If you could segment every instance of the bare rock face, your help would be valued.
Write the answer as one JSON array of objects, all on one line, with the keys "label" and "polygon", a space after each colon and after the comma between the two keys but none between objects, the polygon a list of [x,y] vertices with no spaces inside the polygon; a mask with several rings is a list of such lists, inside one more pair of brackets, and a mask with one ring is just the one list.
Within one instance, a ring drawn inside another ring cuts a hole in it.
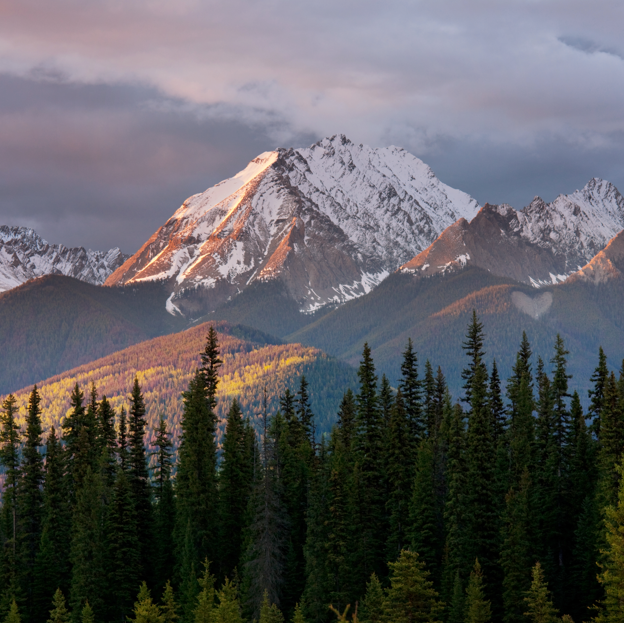
[{"label": "bare rock face", "polygon": [[560,196],[549,205],[537,198],[521,212],[507,205],[485,205],[472,221],[460,220],[448,227],[431,246],[402,266],[401,270],[423,276],[454,271],[468,265],[474,265],[496,274],[538,287],[561,282],[588,262],[607,245],[610,239],[624,228],[624,199],[612,184],[593,178],[583,189],[568,196]]},{"label": "bare rock face", "polygon": [[352,143],[343,136],[335,136],[304,149],[280,149],[260,155],[236,176],[186,200],[179,210],[136,253],[107,279],[108,285],[150,280],[165,280],[171,289],[168,311],[194,315],[208,312],[255,281],[282,280],[302,311],[309,312],[328,304],[339,304],[367,292],[408,259],[428,246],[449,225],[460,218],[471,218],[479,211],[477,202],[464,193],[442,184],[426,164],[400,148],[373,149]]},{"label": "bare rock face", "polygon": [[105,252],[86,250],[82,247],[68,248],[62,245],[53,245],[44,240],[31,228],[0,226],[0,292],[8,290],[24,283],[30,279],[50,274],[60,274],[73,277],[95,285],[100,285],[128,258],[117,247]]},{"label": "bare rock face", "polygon": [[567,282],[573,282],[577,280],[598,284],[605,283],[624,274],[624,231],[622,231],[610,241],[608,245],[601,251],[586,265],[568,278]]}]

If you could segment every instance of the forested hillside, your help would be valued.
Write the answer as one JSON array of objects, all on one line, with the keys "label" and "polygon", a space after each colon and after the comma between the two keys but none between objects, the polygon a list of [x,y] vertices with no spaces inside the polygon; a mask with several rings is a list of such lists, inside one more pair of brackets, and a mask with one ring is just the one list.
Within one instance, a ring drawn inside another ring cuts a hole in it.
[{"label": "forested hillside", "polygon": [[[105,395],[116,411],[126,405],[133,380],[136,375],[143,389],[148,427],[148,443],[152,444],[160,416],[164,417],[175,436],[179,435],[183,408],[182,395],[200,362],[199,354],[208,330],[208,324],[202,324],[186,331],[149,340],[58,375],[38,384],[45,430],[58,425],[71,412],[70,393],[77,383],[86,394],[93,382],[100,396]],[[335,414],[345,388],[356,386],[355,370],[315,349],[294,344],[280,344],[272,337],[250,329],[221,322],[213,324],[218,332],[223,363],[216,412],[219,419],[218,436],[220,440],[231,399],[236,398],[247,415],[257,424],[262,411],[265,388],[268,408],[275,411],[280,397],[288,388],[293,391],[302,373],[308,380],[312,408],[316,414],[320,432],[329,431],[335,419]],[[15,393],[20,418],[24,417],[30,387]]]},{"label": "forested hillside", "polygon": [[161,284],[153,283],[127,287],[111,288],[92,285],[67,276],[49,275],[31,281],[0,295],[0,341],[3,351],[0,367],[0,393],[15,391],[25,386],[153,337],[181,330],[187,326],[186,320],[167,313],[165,309],[166,293]]},{"label": "forested hillside", "polygon": [[[570,354],[570,371],[574,378],[571,386],[579,391],[584,402],[596,353],[602,345],[616,370],[624,357],[624,284],[621,279],[598,285],[577,282],[537,289],[499,277],[477,268],[467,268],[457,273],[421,279],[410,275],[396,273],[367,295],[348,303],[285,338],[313,346],[356,365],[364,342],[369,343],[379,370],[387,374],[394,385],[400,375],[400,354],[408,338],[412,338],[422,360],[429,359],[441,366],[448,378],[451,389],[456,395],[461,389],[460,373],[463,366],[461,344],[465,328],[474,308],[489,328],[484,343],[488,355],[496,360],[501,372],[505,377],[510,375],[515,361],[514,348],[525,330],[535,353],[545,359],[549,358],[554,334],[560,333],[565,340]],[[546,293],[552,294],[552,303],[536,318],[520,310],[513,302],[515,292],[532,302]]]},{"label": "forested hillside", "polygon": [[[327,623],[334,620],[356,623],[571,623],[615,623],[624,620],[621,588],[624,584],[624,370],[611,373],[602,348],[595,354],[588,411],[570,388],[569,353],[561,336],[553,335],[549,358],[536,357],[525,334],[518,345],[511,375],[503,380],[485,348],[486,329],[474,312],[462,336],[462,392],[453,398],[438,362],[423,365],[409,340],[403,349],[396,392],[377,372],[368,344],[360,357],[357,391],[345,390],[332,432],[317,439],[318,424],[305,377],[283,392],[276,407],[260,404],[261,417],[223,399],[222,386],[228,383],[228,359],[238,347],[243,357],[253,354],[229,335],[204,328],[183,399],[183,408],[175,436],[164,419],[158,422],[151,459],[145,444],[149,432],[145,385],[128,370],[129,396],[123,409],[93,391],[85,395],[78,385],[65,387],[72,405],[61,425],[43,434],[42,395],[35,386],[28,395],[25,421],[20,427],[15,396],[5,397],[0,415],[0,461],[4,474],[0,529],[0,616],[6,623],[64,622],[205,623]],[[218,411],[225,401],[228,411],[219,454]]]}]

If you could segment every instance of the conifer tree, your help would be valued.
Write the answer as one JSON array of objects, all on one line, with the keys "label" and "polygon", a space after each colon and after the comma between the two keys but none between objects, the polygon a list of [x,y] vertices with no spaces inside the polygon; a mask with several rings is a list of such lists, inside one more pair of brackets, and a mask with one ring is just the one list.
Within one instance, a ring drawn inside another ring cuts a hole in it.
[{"label": "conifer tree", "polygon": [[381,412],[383,424],[383,429],[386,430],[389,424],[393,403],[393,392],[389,380],[384,373],[382,376],[379,393],[379,407]]},{"label": "conifer tree", "polygon": [[219,369],[222,365],[222,361],[219,357],[220,353],[219,349],[217,332],[211,325],[207,338],[205,348],[201,356],[202,365],[201,372],[204,378],[207,404],[209,412],[214,414],[216,405],[216,396],[219,379],[218,376]]},{"label": "conifer tree", "polygon": [[137,599],[134,605],[133,618],[128,618],[128,621],[134,621],[134,623],[163,623],[163,617],[160,607],[152,601],[151,595],[146,583],[142,582]]},{"label": "conifer tree", "polygon": [[606,386],[609,375],[607,364],[607,358],[601,345],[599,348],[598,364],[590,380],[593,385],[592,389],[588,390],[588,395],[590,399],[590,404],[588,416],[592,418],[591,429],[598,439],[601,439],[601,419],[604,406]]},{"label": "conifer tree", "polygon": [[291,622],[292,623],[306,623],[306,622],[303,610],[300,603],[297,603],[295,607],[295,608]]},{"label": "conifer tree", "polygon": [[214,436],[216,427],[216,417],[210,407],[211,400],[206,385],[206,377],[203,371],[199,369],[191,380],[188,390],[183,394],[184,408],[181,425],[182,433],[178,454],[179,458],[176,485],[177,510],[175,536],[176,542],[178,573],[181,578],[189,577],[192,567],[199,569],[199,562],[205,558],[212,560],[218,560],[217,541],[214,537],[218,532],[218,495],[216,479],[216,449]]},{"label": "conifer tree", "polygon": [[104,562],[110,589],[110,599],[107,605],[112,618],[116,620],[124,620],[131,611],[136,587],[139,583],[141,578],[141,553],[139,537],[137,512],[128,473],[119,466],[113,488],[111,501],[108,507],[105,527],[108,541],[108,556]]},{"label": "conifer tree", "polygon": [[52,600],[52,609],[49,613],[49,618],[47,623],[69,623],[71,619],[71,615],[66,606],[66,602],[63,593],[60,589],[57,589]]},{"label": "conifer tree", "polygon": [[151,497],[149,477],[147,467],[145,446],[146,410],[142,393],[137,377],[135,377],[130,398],[130,405],[128,413],[128,437],[129,447],[127,475],[135,508],[136,518],[136,536],[140,549],[140,568],[142,577],[151,577],[150,552],[152,517]]},{"label": "conifer tree", "polygon": [[100,453],[101,466],[104,485],[108,491],[112,488],[116,472],[117,438],[115,427],[115,412],[107,398],[104,395],[97,408],[98,426],[101,438],[100,443],[101,448]]},{"label": "conifer tree", "polygon": [[465,619],[465,623],[487,623],[491,620],[492,614],[490,601],[485,598],[483,574],[478,559],[477,559],[471,573],[466,591],[466,599],[465,606],[466,612]]},{"label": "conifer tree", "polygon": [[18,582],[18,488],[20,476],[19,429],[16,422],[16,398],[11,394],[4,401],[2,405],[3,412],[1,416],[0,427],[0,464],[4,470],[3,501],[0,518],[1,522],[0,531],[3,542],[1,575],[0,614],[6,612],[10,614],[11,602],[21,598]]},{"label": "conifer tree", "polygon": [[249,503],[253,481],[253,455],[250,456],[247,444],[245,427],[239,404],[235,398],[232,403],[228,414],[223,442],[222,462],[220,472],[220,492],[221,514],[220,524],[222,548],[221,552],[222,568],[224,574],[231,575],[240,563],[243,545],[242,537],[247,521],[247,508]]},{"label": "conifer tree", "polygon": [[380,411],[377,390],[377,379],[369,345],[365,344],[358,374],[360,382],[360,391],[357,397],[358,412],[357,417],[358,428],[355,443],[356,459],[360,476],[354,483],[354,493],[359,505],[354,514],[355,523],[354,527],[359,536],[355,544],[353,563],[354,574],[359,577],[354,582],[359,591],[363,590],[366,579],[373,571],[380,575],[385,575],[385,531],[384,520],[385,512],[383,494],[383,440],[384,436],[382,415]]},{"label": "conifer tree", "polygon": [[533,567],[532,574],[532,583],[525,599],[527,610],[525,614],[533,623],[554,623],[557,621],[556,610],[553,605],[551,595],[545,580],[543,571],[539,562]]},{"label": "conifer tree", "polygon": [[384,613],[382,621],[386,623],[411,623],[415,621],[426,621],[430,623],[435,623],[439,621],[443,610],[443,605],[440,601],[423,563],[415,552],[404,550],[396,562],[389,563],[391,573],[390,578],[390,587],[387,589],[383,607]]},{"label": "conifer tree", "polygon": [[271,603],[268,596],[268,591],[265,590],[261,606],[259,619],[259,623],[284,623],[284,619],[283,615],[278,607],[275,603]]},{"label": "conifer tree", "polygon": [[337,425],[339,434],[341,438],[343,450],[350,456],[356,433],[356,417],[357,409],[354,394],[350,388],[345,392],[338,411],[338,418]]},{"label": "conifer tree", "polygon": [[82,611],[81,616],[81,623],[95,623],[95,618],[94,613],[87,599]]},{"label": "conifer tree", "polygon": [[212,623],[214,619],[215,599],[216,595],[215,584],[215,578],[210,572],[208,559],[203,561],[204,570],[198,581],[201,590],[198,594],[192,618],[187,615],[184,619],[185,621],[190,620],[196,623]]},{"label": "conifer tree", "polygon": [[[417,354],[414,350],[411,338],[409,338],[403,356],[403,360],[401,366],[401,377],[399,383],[399,388],[403,396],[406,413],[410,428],[410,436],[414,443],[414,451],[415,449],[415,443],[422,437],[425,432],[425,422],[423,421],[422,404],[422,384],[418,376],[418,363]],[[431,428],[427,426],[428,431]]]},{"label": "conifer tree", "polygon": [[309,390],[308,392],[309,385],[304,375],[302,375],[300,379],[300,383],[297,396],[296,413],[298,418],[302,425],[306,436],[311,446],[314,448],[316,441],[316,429],[314,419],[314,415],[311,408],[310,401]]},{"label": "conifer tree", "polygon": [[429,435],[432,429],[435,416],[435,407],[436,383],[432,366],[429,360],[426,360],[424,377],[422,383],[422,404],[423,418],[427,425],[427,431]]},{"label": "conifer tree", "polygon": [[30,393],[26,419],[26,427],[18,487],[17,496],[19,532],[19,544],[20,582],[26,602],[25,620],[33,620],[35,601],[35,562],[41,539],[43,504],[42,486],[44,479],[43,458],[39,451],[42,441],[42,432],[40,398],[36,384]]},{"label": "conifer tree", "polygon": [[215,623],[244,623],[241,614],[241,609],[235,584],[226,578],[222,588],[217,592],[218,602],[215,612]]},{"label": "conifer tree", "polygon": [[[624,593],[624,479],[620,478],[617,505],[606,507],[606,547],[603,553],[604,559],[600,566],[601,570],[599,580],[604,590],[605,597],[601,604],[601,608],[596,623],[613,623],[622,621],[624,617],[624,601],[622,597]],[[624,472],[624,462],[616,466],[621,476]]]},{"label": "conifer tree", "polygon": [[4,623],[21,623],[22,620],[17,603],[14,598],[11,602],[7,615],[4,620]]},{"label": "conifer tree", "polygon": [[386,439],[386,473],[388,495],[386,503],[386,512],[388,517],[389,529],[386,544],[386,559],[393,561],[397,559],[402,550],[408,546],[409,502],[413,479],[413,469],[410,461],[406,461],[405,449],[410,446],[411,437],[410,426],[402,394],[399,389],[391,411],[390,419]]},{"label": "conifer tree", "polygon": [[34,612],[33,619],[42,621],[49,608],[49,603],[56,591],[60,590],[66,593],[69,589],[70,581],[70,567],[69,554],[67,545],[70,541],[71,511],[68,500],[66,479],[64,473],[64,454],[56,435],[55,427],[52,427],[48,436],[46,446],[45,479],[43,489],[43,510],[41,539],[37,556],[35,572],[35,595],[33,599]]},{"label": "conifer tree", "polygon": [[63,432],[62,437],[64,445],[66,467],[68,478],[68,491],[73,505],[76,494],[81,485],[92,457],[92,453],[89,443],[89,433],[86,427],[84,400],[84,395],[76,382],[70,398],[71,409],[69,415],[63,420],[62,427]]},{"label": "conifer tree", "polygon": [[362,605],[360,619],[361,623],[382,623],[384,616],[384,608],[385,594],[377,575],[373,573],[367,585],[365,596],[362,601]]},{"label": "conifer tree", "polygon": [[70,558],[72,563],[71,600],[74,619],[77,623],[84,603],[87,599],[97,612],[102,612],[105,606],[104,597],[107,588],[106,584],[105,563],[107,559],[103,529],[102,483],[99,472],[93,473],[89,465],[76,495],[76,505],[73,513]]},{"label": "conifer tree", "polygon": [[153,557],[155,586],[162,587],[173,576],[175,563],[173,555],[174,548],[173,533],[175,526],[175,501],[171,476],[173,460],[173,446],[168,432],[166,423],[161,416],[156,434],[155,445],[156,449],[154,453],[156,460],[153,471],[153,479],[152,486],[155,503],[153,507],[154,527]]},{"label": "conifer tree", "polygon": [[167,581],[163,592],[161,609],[163,618],[163,623],[176,623],[179,618],[177,612],[177,605],[175,599],[173,588],[171,585],[170,581]]},{"label": "conifer tree", "polygon": [[497,447],[505,431],[505,412],[502,397],[500,380],[496,360],[492,361],[492,369],[489,380],[488,403],[489,412],[492,419],[492,428],[493,440],[495,447]]}]

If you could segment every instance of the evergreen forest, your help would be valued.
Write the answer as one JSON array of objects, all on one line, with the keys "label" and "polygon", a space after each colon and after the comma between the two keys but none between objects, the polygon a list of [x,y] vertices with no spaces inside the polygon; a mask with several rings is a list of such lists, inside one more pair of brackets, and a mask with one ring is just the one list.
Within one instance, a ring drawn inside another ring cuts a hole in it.
[{"label": "evergreen forest", "polygon": [[461,397],[452,398],[442,369],[428,361],[420,362],[410,339],[403,350],[397,387],[377,375],[369,346],[364,345],[358,372],[359,388],[345,391],[331,433],[318,434],[307,378],[300,376],[296,391],[284,390],[275,409],[265,400],[260,415],[245,413],[235,398],[228,406],[223,435],[218,437],[218,389],[223,363],[216,330],[210,327],[200,361],[183,394],[183,411],[175,437],[165,416],[149,431],[144,395],[137,376],[125,405],[114,405],[92,385],[84,391],[76,384],[70,394],[70,410],[59,426],[43,427],[41,399],[37,385],[30,392],[22,425],[14,395],[5,398],[0,413],[0,460],[3,482],[0,516],[0,620],[9,623],[239,623],[255,621],[262,623],[487,623],[624,622],[624,367],[615,375],[601,347],[587,398],[572,391],[565,342],[556,335],[550,360],[534,359],[526,334],[519,345],[510,379],[500,379],[496,362],[486,360],[484,327],[474,312],[465,334]]}]

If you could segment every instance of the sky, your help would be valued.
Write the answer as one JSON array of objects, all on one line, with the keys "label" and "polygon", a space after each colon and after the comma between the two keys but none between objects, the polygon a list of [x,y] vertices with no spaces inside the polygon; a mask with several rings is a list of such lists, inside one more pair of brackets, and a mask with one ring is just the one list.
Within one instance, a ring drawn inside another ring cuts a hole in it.
[{"label": "sky", "polygon": [[583,187],[592,176],[607,179],[624,191],[624,3],[620,0],[429,0],[175,0],[0,0],[0,224],[30,226],[52,243],[103,250],[116,246],[131,254],[191,195],[235,174],[259,153],[279,147],[305,147],[324,137],[342,133],[354,142],[379,147],[399,145],[427,162],[442,181],[472,194],[481,204],[506,202],[520,209],[538,195],[548,201]]}]

